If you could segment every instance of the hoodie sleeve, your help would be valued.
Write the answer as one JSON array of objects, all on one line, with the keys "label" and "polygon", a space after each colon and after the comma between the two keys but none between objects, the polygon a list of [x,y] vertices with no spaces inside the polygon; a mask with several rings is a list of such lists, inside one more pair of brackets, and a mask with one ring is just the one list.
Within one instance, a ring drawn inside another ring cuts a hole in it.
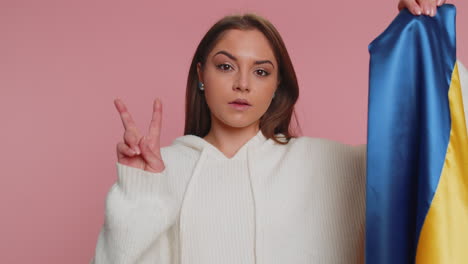
[{"label": "hoodie sleeve", "polygon": [[117,162],[118,179],[113,185],[107,195],[105,207],[105,218],[103,226],[99,234],[94,258],[90,262],[94,264],[152,263],[171,264],[174,241],[173,227],[175,223],[178,210],[176,199],[172,193],[168,181],[168,166],[161,173],[153,173],[121,164]]},{"label": "hoodie sleeve", "polygon": [[362,144],[360,145],[354,146],[355,150],[355,161],[357,165],[356,164],[359,176],[360,174],[360,181],[365,185],[366,170],[367,162],[367,146],[366,144]]},{"label": "hoodie sleeve", "polygon": [[467,130],[468,128],[468,71],[465,66],[460,62],[462,61],[457,61],[459,74],[461,87],[462,93],[462,99],[464,107],[465,119]]},{"label": "hoodie sleeve", "polygon": [[[359,190],[357,195],[359,196],[362,202],[364,209],[365,207],[366,180],[367,153],[367,145],[365,144],[354,146],[355,153],[354,158],[355,156],[356,171],[358,190]],[[357,263],[365,263],[365,219],[365,208],[363,211],[362,220],[360,224],[359,230],[358,257]]]}]

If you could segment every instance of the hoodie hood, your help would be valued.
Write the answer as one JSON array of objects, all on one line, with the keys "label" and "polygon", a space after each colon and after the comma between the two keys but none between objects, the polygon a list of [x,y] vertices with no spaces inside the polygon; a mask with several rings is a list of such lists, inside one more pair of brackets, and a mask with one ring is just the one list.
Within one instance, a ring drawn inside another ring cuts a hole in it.
[{"label": "hoodie hood", "polygon": [[231,160],[238,159],[241,154],[251,148],[256,148],[268,142],[272,142],[272,139],[266,139],[261,130],[259,130],[255,136],[250,139],[237,151],[235,155],[231,158],[226,157],[220,150],[204,139],[198,136],[192,135],[186,135],[179,137],[175,139],[173,144],[181,145],[199,152],[206,152],[206,155],[219,160]]}]

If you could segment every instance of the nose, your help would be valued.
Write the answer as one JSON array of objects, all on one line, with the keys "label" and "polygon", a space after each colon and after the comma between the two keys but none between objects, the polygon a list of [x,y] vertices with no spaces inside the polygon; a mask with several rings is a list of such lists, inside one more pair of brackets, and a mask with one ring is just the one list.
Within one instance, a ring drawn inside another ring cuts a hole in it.
[{"label": "nose", "polygon": [[236,80],[233,85],[233,90],[236,91],[244,92],[246,91],[250,91],[249,85],[248,82],[248,78],[247,74],[241,72],[241,73],[238,74],[238,78]]}]

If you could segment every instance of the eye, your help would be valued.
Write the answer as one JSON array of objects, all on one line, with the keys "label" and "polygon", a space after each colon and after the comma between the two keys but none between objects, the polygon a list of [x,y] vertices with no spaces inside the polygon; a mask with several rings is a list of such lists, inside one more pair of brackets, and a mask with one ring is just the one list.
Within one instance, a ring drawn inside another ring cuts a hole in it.
[{"label": "eye", "polygon": [[217,68],[223,71],[228,71],[230,67],[231,68],[232,68],[231,65],[227,64],[220,64],[216,66]]},{"label": "eye", "polygon": [[267,75],[271,74],[266,71],[259,69],[261,70],[256,70],[257,73],[260,72],[260,76],[269,76]]}]

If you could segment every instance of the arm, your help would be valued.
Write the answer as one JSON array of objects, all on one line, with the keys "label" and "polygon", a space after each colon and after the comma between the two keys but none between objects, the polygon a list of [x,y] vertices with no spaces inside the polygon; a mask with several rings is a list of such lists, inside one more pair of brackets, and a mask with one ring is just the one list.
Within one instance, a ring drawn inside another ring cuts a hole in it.
[{"label": "arm", "polygon": [[105,212],[105,221],[98,238],[95,255],[91,263],[99,264],[104,263],[144,263],[161,260],[157,263],[170,263],[172,242],[170,229],[175,223],[178,210],[176,199],[170,192],[167,180],[166,170],[160,173],[153,173],[121,164],[117,162],[118,180],[111,188],[107,196]]},{"label": "arm", "polygon": [[[366,178],[367,154],[366,149],[367,151],[367,147],[366,143],[361,145],[355,146],[355,157],[358,170],[359,179],[361,185],[363,185],[364,193],[365,194]],[[364,215],[360,230],[358,259],[357,263],[365,264],[365,217]]]},{"label": "arm", "polygon": [[178,202],[173,185],[169,183],[173,175],[165,165],[168,158],[166,149],[160,147],[160,135],[162,115],[162,106],[159,100],[154,101],[152,118],[147,136],[142,136],[123,101],[116,99],[114,103],[120,115],[125,129],[124,140],[117,144],[117,164],[118,179],[108,192],[105,209],[105,221],[98,238],[95,254],[92,263],[100,264],[110,263],[114,264],[141,263],[157,263],[166,264],[171,263],[173,247],[177,244],[176,237],[172,231],[178,211]]}]

